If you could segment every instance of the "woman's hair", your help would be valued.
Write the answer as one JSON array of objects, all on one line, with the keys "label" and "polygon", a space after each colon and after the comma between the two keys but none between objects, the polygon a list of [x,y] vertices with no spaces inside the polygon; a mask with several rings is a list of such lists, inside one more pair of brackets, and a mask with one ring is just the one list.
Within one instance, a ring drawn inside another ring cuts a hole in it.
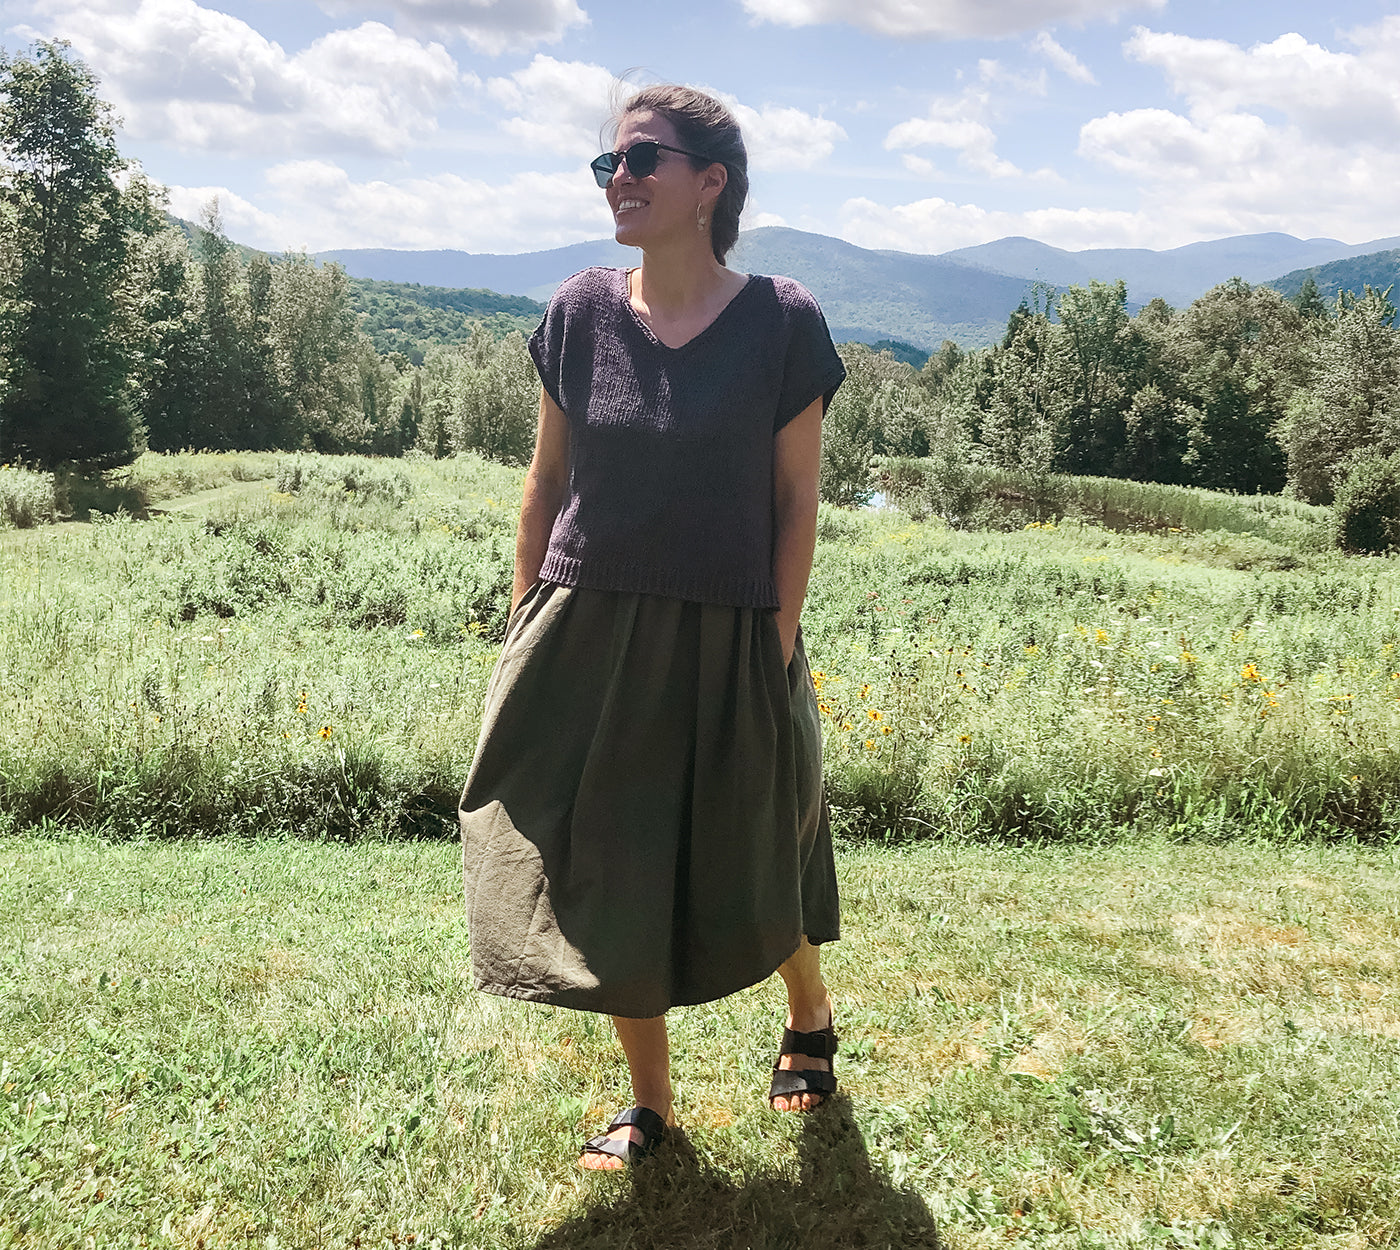
[{"label": "woman's hair", "polygon": [[717,162],[726,166],[727,183],[714,205],[711,222],[711,241],[715,257],[722,265],[738,238],[740,216],[748,195],[747,153],[738,123],[727,107],[714,97],[688,87],[671,84],[656,84],[637,91],[615,110],[615,122],[619,123],[629,114],[650,111],[666,118],[674,128],[680,146],[702,154],[702,159],[691,158],[692,165],[698,170]]}]

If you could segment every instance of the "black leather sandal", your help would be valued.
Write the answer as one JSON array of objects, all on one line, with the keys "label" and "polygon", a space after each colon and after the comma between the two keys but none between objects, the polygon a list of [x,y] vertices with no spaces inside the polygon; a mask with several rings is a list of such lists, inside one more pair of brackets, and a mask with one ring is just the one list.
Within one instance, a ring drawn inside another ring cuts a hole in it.
[{"label": "black leather sandal", "polygon": [[[615,1157],[630,1165],[638,1162],[652,1154],[666,1136],[667,1125],[660,1115],[649,1108],[639,1106],[628,1109],[615,1116],[603,1134],[589,1139],[580,1150],[580,1160],[589,1155],[605,1155]],[[613,1139],[608,1134],[622,1127],[636,1127],[642,1134],[642,1142],[633,1142],[631,1138]]]},{"label": "black leather sandal", "polygon": [[[839,1039],[835,1031],[834,1020],[823,1029],[810,1032],[799,1032],[785,1027],[780,1048],[779,1061],[773,1065],[773,1074],[768,1097],[771,1105],[774,1098],[782,1096],[791,1098],[804,1093],[820,1094],[823,1101],[836,1091],[837,1083],[834,1071],[834,1057],[837,1051]],[[779,1064],[785,1055],[799,1055],[828,1061],[829,1070],[813,1069],[782,1069]]]}]

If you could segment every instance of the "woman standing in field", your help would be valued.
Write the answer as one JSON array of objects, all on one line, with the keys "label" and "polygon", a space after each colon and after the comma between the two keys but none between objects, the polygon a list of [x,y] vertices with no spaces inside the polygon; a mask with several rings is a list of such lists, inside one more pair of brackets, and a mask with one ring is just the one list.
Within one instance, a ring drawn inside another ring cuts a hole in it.
[{"label": "woman standing in field", "polygon": [[561,284],[529,346],[543,384],[536,449],[526,477],[517,541],[510,626],[487,696],[480,741],[460,805],[474,981],[490,993],[610,1014],[628,1061],[636,1104],[582,1149],[584,1167],[614,1168],[648,1155],[674,1121],[665,1012],[673,1006],[711,1001],[780,972],[787,988],[788,1020],[768,1096],[776,1110],[811,1110],[834,1091],[835,1030],[817,946],[839,936],[837,888],[821,780],[820,725],[798,626],[814,551],[821,416],[845,374],[815,300],[793,280],[742,275],[725,267],[747,193],[747,155],[736,121],[718,100],[684,87],[654,86],[636,93],[618,113],[615,150],[592,162],[615,219],[617,241],[642,250],[637,269],[587,269]]}]

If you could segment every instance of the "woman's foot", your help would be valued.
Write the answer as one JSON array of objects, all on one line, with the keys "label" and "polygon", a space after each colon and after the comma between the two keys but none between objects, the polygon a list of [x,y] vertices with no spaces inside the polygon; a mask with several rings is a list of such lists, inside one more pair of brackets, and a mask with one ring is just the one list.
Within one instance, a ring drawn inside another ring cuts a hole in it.
[{"label": "woman's foot", "polygon": [[587,1141],[581,1150],[579,1164],[586,1170],[617,1170],[640,1161],[652,1153],[664,1138],[667,1130],[674,1122],[669,1104],[664,1114],[643,1106],[633,1107],[615,1117],[604,1133]]},{"label": "woman's foot", "polygon": [[[833,1062],[838,1040],[834,1030],[834,1007],[827,996],[820,1007],[802,1009],[790,1007],[787,1023],[769,1094],[770,1104],[777,1111],[811,1111],[836,1089]],[[782,1073],[807,1074],[786,1076]]]}]

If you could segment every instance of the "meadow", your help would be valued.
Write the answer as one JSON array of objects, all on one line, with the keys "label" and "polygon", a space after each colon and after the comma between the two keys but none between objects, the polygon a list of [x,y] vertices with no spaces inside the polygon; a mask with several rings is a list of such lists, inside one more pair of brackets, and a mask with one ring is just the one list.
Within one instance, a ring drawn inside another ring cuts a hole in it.
[{"label": "meadow", "polygon": [[[1390,840],[1400,818],[1400,573],[1394,560],[1343,557],[1316,540],[1320,523],[1290,516],[1280,541],[1277,519],[1242,505],[1259,532],[1167,526],[1134,534],[1078,522],[1036,522],[1008,531],[959,532],[897,512],[823,510],[804,627],[827,728],[827,777],[839,831],[858,836],[1091,840],[1130,832]],[[0,827],[67,826],[121,836],[441,834],[475,743],[480,698],[506,623],[519,472],[478,460],[146,455],[124,488],[145,511],[94,515],[90,523],[7,531],[0,543]]]},{"label": "meadow", "polygon": [[144,456],[87,521],[0,530],[0,956],[11,991],[0,1006],[0,1246],[310,1246],[1353,1246],[1393,1244],[1400,1229],[1400,978],[1396,731],[1400,705],[1398,565],[1328,551],[1313,513],[1206,499],[1213,529],[1162,523],[1134,533],[1066,519],[966,534],[898,512],[824,510],[804,627],[824,721],[846,932],[828,959],[842,1038],[840,1098],[814,1117],[778,1117],[761,1100],[781,1018],[772,985],[675,1015],[682,1136],[647,1167],[623,1179],[579,1176],[576,1144],[627,1101],[617,1043],[593,1017],[484,999],[470,991],[451,814],[477,733],[480,700],[505,626],[519,472],[481,461],[237,455]]}]

